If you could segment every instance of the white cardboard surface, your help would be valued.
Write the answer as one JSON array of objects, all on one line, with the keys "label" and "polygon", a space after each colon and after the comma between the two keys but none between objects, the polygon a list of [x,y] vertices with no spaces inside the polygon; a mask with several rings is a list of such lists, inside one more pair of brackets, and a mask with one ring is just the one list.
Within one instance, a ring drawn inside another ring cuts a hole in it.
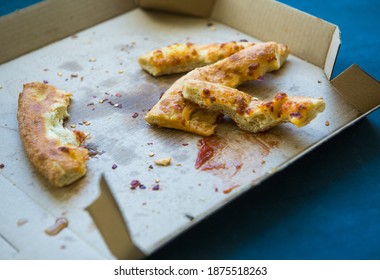
[{"label": "white cardboard surface", "polygon": [[[288,124],[273,129],[264,135],[256,136],[242,132],[232,123],[226,122],[218,126],[217,134],[226,139],[230,145],[227,154],[232,157],[242,154],[243,168],[233,177],[229,170],[211,171],[199,171],[194,168],[197,151],[197,142],[201,137],[180,131],[150,127],[143,119],[145,112],[155,104],[161,93],[181,75],[153,78],[141,70],[137,62],[137,56],[153,49],[177,42],[210,43],[252,38],[224,25],[216,23],[210,27],[206,19],[190,18],[154,12],[148,12],[137,9],[81,32],[76,38],[70,37],[0,66],[1,103],[0,108],[0,161],[6,165],[0,172],[0,204],[9,203],[9,212],[1,215],[0,234],[0,248],[5,248],[1,258],[113,258],[85,209],[98,196],[98,181],[100,174],[104,172],[116,199],[130,228],[132,239],[145,254],[149,254],[178,234],[232,199],[250,188],[319,142],[359,116],[359,112],[336,93],[325,76],[323,70],[291,55],[281,71],[265,75],[264,80],[247,83],[239,88],[263,99],[271,98],[280,90],[292,95],[305,95],[325,98],[326,110],[309,125],[299,130]],[[50,189],[26,158],[17,130],[17,99],[23,83],[44,80],[63,90],[74,92],[69,112],[71,116],[67,123],[91,134],[90,142],[99,146],[105,153],[89,160],[87,177],[70,187],[62,189]],[[44,235],[44,229],[63,215],[69,220],[69,227],[53,238]],[[24,236],[22,227],[12,228],[20,218],[28,218],[29,236]],[[173,164],[167,167],[154,166],[153,160],[172,156]],[[278,142],[277,148],[272,148],[267,156],[262,148],[268,138]],[[131,190],[129,183],[136,178],[147,186],[146,190]],[[106,98],[122,105],[121,109],[98,101]],[[45,250],[61,243],[55,243],[58,238],[65,245],[65,249]],[[160,191],[151,190],[156,178],[160,179]],[[26,240],[30,243],[41,244],[34,250],[29,249]],[[222,191],[236,185],[240,185],[226,195]],[[89,126],[78,126],[84,120],[91,122]],[[52,218],[42,220],[43,213]],[[119,165],[115,171],[111,168],[113,164]],[[140,115],[136,118],[131,118],[134,112]],[[70,242],[81,245],[76,246],[68,246]],[[78,78],[71,78],[71,74],[77,74]],[[194,216],[191,222],[186,215]],[[325,121],[329,121],[330,125],[325,127]],[[149,165],[153,165],[153,170],[149,171]],[[64,238],[70,231],[70,238]]]}]

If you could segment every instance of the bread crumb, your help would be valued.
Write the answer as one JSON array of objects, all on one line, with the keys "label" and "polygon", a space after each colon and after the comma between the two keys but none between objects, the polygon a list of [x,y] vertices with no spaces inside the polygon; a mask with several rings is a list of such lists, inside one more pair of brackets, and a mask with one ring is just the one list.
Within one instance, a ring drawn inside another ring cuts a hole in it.
[{"label": "bread crumb", "polygon": [[170,158],[165,158],[156,160],[153,162],[157,165],[162,166],[167,166],[171,164],[171,160],[173,160],[169,157]]}]

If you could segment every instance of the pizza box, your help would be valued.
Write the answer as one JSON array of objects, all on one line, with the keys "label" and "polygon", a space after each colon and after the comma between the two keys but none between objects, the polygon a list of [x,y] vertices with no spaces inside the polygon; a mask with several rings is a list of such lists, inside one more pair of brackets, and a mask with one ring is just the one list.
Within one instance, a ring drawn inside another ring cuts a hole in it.
[{"label": "pizza box", "polygon": [[[380,103],[379,83],[354,64],[334,79],[330,80],[340,45],[340,32],[337,26],[275,1],[263,0],[174,1],[142,0],[78,0],[52,1],[43,2],[0,18],[0,37],[2,41],[0,56],[1,114],[0,124],[1,140],[0,159],[7,166],[0,170],[0,200],[2,207],[0,214],[0,259],[113,259],[144,258],[209,215],[290,164],[379,107]],[[229,143],[217,159],[223,162],[241,161],[241,168],[203,170],[195,168],[199,141],[202,137],[181,131],[151,127],[145,123],[143,116],[158,100],[160,94],[182,75],[166,76],[155,78],[141,70],[137,62],[138,56],[150,50],[177,42],[209,43],[244,40],[252,41],[275,41],[288,44],[292,52],[283,69],[266,75],[263,81],[247,82],[239,88],[263,99],[271,98],[278,90],[293,95],[305,95],[325,98],[326,108],[309,126],[299,129],[286,124],[256,135],[243,132],[227,119],[217,127],[217,136]],[[86,143],[99,153],[90,159],[86,177],[66,188],[54,189],[39,175],[26,157],[19,137],[16,116],[18,95],[24,83],[43,80],[59,88],[74,93],[69,110],[70,117],[65,125],[69,128],[73,125],[91,135]],[[53,236],[49,234],[57,219],[68,221],[68,226]],[[154,165],[153,160],[171,156],[173,164],[163,167]],[[130,189],[131,180],[140,180],[147,189]]]}]

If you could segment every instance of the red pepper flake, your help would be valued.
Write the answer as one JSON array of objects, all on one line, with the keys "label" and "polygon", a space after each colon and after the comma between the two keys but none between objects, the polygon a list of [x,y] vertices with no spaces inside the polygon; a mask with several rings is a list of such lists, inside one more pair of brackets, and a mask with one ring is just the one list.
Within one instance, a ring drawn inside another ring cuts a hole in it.
[{"label": "red pepper flake", "polygon": [[139,180],[132,180],[130,184],[131,185],[131,189],[133,189],[133,190],[141,186],[142,185]]},{"label": "red pepper flake", "polygon": [[115,96],[118,97],[122,97],[122,94],[120,93],[116,93]]},{"label": "red pepper flake", "polygon": [[2,162],[0,165],[0,169],[3,169],[5,166]]},{"label": "red pepper flake", "polygon": [[43,80],[43,82],[44,84],[48,84],[49,82],[47,80]]},{"label": "red pepper flake", "polygon": [[137,118],[139,114],[136,112],[132,115],[132,118]]},{"label": "red pepper flake", "polygon": [[113,164],[112,167],[113,171],[114,170],[118,167],[116,164]]},{"label": "red pepper flake", "polygon": [[154,186],[153,186],[152,190],[156,190],[155,191],[160,189],[159,184],[158,184]]}]

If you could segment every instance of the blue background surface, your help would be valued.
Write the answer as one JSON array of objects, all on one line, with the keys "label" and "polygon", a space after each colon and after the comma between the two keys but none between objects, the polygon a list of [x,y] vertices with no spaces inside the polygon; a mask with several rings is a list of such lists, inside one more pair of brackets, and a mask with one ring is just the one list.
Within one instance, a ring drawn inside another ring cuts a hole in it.
[{"label": "blue background surface", "polygon": [[[296,162],[285,170],[275,175],[182,235],[151,256],[150,259],[380,259],[380,109],[365,118]],[[352,64],[356,63],[377,80],[380,80],[380,1],[376,0],[305,1],[283,0],[284,3],[338,25],[342,34],[342,44],[333,75],[335,77]],[[0,16],[39,1],[33,0],[4,1],[0,0]]]}]

